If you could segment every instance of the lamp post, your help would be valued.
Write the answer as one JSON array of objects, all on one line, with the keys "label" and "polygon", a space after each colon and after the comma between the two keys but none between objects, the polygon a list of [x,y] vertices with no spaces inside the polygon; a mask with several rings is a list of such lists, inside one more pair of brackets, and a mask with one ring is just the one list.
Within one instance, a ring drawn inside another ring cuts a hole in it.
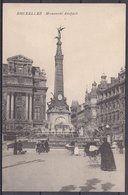
[{"label": "lamp post", "polygon": [[110,135],[110,142],[112,145],[112,132],[110,127],[107,123],[106,127],[107,133],[106,131],[107,135]]},{"label": "lamp post", "polygon": [[106,127],[108,129],[111,127],[107,124]]}]

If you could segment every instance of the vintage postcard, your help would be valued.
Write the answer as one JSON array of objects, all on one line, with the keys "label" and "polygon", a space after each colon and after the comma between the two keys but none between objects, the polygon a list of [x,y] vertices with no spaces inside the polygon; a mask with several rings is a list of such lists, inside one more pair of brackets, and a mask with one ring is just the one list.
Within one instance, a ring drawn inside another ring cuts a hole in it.
[{"label": "vintage postcard", "polygon": [[125,68],[126,64],[125,60],[126,20],[126,4],[19,4],[21,3],[7,4],[3,4],[3,47],[2,80],[2,191],[44,191],[59,192],[63,191],[74,192],[125,192]]}]

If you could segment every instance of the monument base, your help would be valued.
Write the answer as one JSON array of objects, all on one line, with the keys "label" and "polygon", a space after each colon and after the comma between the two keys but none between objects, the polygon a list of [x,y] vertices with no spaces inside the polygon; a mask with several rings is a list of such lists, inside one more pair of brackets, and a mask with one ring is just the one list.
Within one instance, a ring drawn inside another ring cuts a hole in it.
[{"label": "monument base", "polygon": [[67,110],[63,108],[59,107],[57,107],[53,108],[54,109],[48,111],[47,113],[48,119],[48,127],[51,132],[51,133],[58,134],[70,134],[72,132],[73,128],[73,127],[71,123],[71,119],[70,112]]}]

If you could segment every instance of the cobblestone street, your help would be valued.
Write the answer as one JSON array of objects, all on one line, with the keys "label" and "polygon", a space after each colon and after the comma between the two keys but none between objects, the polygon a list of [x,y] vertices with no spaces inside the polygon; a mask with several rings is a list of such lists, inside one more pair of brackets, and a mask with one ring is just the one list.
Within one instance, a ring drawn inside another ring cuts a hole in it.
[{"label": "cobblestone street", "polygon": [[[63,149],[53,149],[48,153],[41,153],[40,155],[35,152],[36,151],[32,149],[27,151],[26,155],[13,155],[11,150],[7,154],[3,153],[3,171],[2,175],[3,185],[3,191],[83,191],[87,192],[92,191],[100,191],[98,192],[107,191],[115,192],[118,191],[124,191],[124,177],[125,173],[124,166],[124,155],[120,154],[116,151],[114,153],[117,169],[117,171],[109,172],[101,171],[99,163],[95,163],[90,161],[88,157],[84,156],[83,150],[82,149],[79,156],[75,156],[71,155],[69,150]],[[117,179],[120,178],[120,180]]]}]

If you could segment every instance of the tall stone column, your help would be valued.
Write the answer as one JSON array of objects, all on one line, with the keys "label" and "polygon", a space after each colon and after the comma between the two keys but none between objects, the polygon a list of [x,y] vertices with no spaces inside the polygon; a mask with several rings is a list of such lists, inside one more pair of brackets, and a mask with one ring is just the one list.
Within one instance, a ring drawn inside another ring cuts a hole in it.
[{"label": "tall stone column", "polygon": [[26,120],[28,120],[28,103],[29,105],[28,100],[28,94],[26,94]]},{"label": "tall stone column", "polygon": [[29,104],[29,120],[32,120],[32,95],[30,95]]},{"label": "tall stone column", "polygon": [[10,94],[7,94],[7,110],[6,115],[7,119],[9,119],[10,107]]},{"label": "tall stone column", "polygon": [[11,119],[15,118],[14,117],[14,94],[11,94]]}]

